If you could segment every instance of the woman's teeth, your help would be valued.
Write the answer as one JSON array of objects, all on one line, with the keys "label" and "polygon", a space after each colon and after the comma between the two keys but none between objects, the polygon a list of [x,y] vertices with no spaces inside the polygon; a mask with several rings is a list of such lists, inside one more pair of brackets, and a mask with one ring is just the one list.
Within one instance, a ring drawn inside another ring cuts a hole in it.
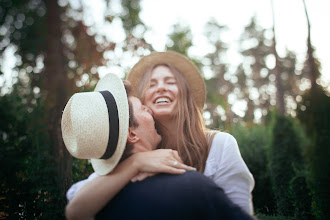
[{"label": "woman's teeth", "polygon": [[155,103],[158,104],[166,103],[170,103],[170,100],[167,98],[160,98],[156,99]]}]

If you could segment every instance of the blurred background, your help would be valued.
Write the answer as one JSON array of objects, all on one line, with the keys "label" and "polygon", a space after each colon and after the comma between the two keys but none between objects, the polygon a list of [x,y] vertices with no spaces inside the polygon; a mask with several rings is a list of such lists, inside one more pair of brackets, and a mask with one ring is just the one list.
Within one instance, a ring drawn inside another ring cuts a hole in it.
[{"label": "blurred background", "polygon": [[173,0],[58,0],[0,0],[0,185],[0,219],[64,219],[65,191],[75,182],[87,178],[92,171],[91,165],[85,160],[73,159],[65,148],[61,135],[60,120],[65,104],[74,93],[93,90],[98,80],[108,72],[116,73],[123,79],[132,66],[143,56],[153,51],[173,50],[188,56],[201,70],[207,86],[207,98],[204,115],[207,127],[231,133],[237,139],[243,158],[254,176],[256,184],[253,194],[255,214],[262,219],[330,219],[330,83],[329,44],[330,34],[326,23],[330,20],[329,3],[323,0],[266,0],[203,1]]}]

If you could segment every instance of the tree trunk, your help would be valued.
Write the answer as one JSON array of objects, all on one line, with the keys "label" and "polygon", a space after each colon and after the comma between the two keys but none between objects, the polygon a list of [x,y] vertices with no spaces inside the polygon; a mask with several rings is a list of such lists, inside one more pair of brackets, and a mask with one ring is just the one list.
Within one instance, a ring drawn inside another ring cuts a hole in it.
[{"label": "tree trunk", "polygon": [[276,42],[275,27],[275,23],[274,6],[273,1],[271,1],[272,5],[273,23],[273,55],[274,55],[276,60],[276,64],[274,69],[276,78],[275,83],[277,91],[276,92],[276,98],[277,108],[279,112],[280,115],[285,115],[285,109],[284,92],[282,80],[281,75],[281,70],[279,58],[278,54],[276,50]]},{"label": "tree trunk", "polygon": [[71,183],[71,176],[72,158],[66,148],[62,139],[60,121],[61,123],[61,115],[68,98],[69,91],[69,85],[66,73],[66,62],[63,50],[63,45],[61,41],[62,35],[60,13],[61,15],[61,9],[55,0],[46,0],[47,13],[46,26],[46,43],[45,70],[44,91],[46,91],[46,101],[47,117],[50,140],[52,151],[52,155],[54,158],[55,165],[57,168],[57,178],[61,193],[65,193]]},{"label": "tree trunk", "polygon": [[304,7],[307,21],[308,29],[307,48],[307,56],[308,62],[307,60],[308,68],[309,72],[310,72],[311,88],[313,91],[316,87],[316,82],[318,75],[318,69],[316,66],[315,60],[313,55],[314,51],[311,42],[310,23],[306,5],[305,2],[305,0],[303,0]]}]

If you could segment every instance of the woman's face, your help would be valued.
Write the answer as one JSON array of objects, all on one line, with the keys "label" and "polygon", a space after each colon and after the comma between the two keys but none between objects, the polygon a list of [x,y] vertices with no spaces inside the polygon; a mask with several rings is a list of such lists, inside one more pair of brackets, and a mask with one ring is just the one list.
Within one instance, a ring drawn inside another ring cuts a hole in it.
[{"label": "woman's face", "polygon": [[155,118],[159,120],[168,118],[174,116],[177,112],[177,103],[178,89],[177,82],[175,77],[168,67],[164,66],[158,66],[151,72],[150,87],[146,90],[144,98],[144,104],[148,106],[153,112]]}]

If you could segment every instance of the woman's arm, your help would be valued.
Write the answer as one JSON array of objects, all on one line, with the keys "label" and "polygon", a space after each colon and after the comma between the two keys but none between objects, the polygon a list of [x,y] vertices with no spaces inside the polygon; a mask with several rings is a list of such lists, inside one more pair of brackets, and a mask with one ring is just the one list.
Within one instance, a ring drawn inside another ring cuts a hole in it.
[{"label": "woman's arm", "polygon": [[[183,173],[187,170],[192,170],[192,167],[182,164],[181,160],[176,151],[165,149],[156,150],[148,152],[136,153],[118,165],[109,175],[101,176],[86,184],[69,203],[66,208],[66,216],[68,220],[75,219],[87,219],[95,215],[123,188],[127,185],[132,178],[142,172],[151,173],[164,173],[179,174]],[[178,161],[179,162],[174,165],[174,161]]]}]

